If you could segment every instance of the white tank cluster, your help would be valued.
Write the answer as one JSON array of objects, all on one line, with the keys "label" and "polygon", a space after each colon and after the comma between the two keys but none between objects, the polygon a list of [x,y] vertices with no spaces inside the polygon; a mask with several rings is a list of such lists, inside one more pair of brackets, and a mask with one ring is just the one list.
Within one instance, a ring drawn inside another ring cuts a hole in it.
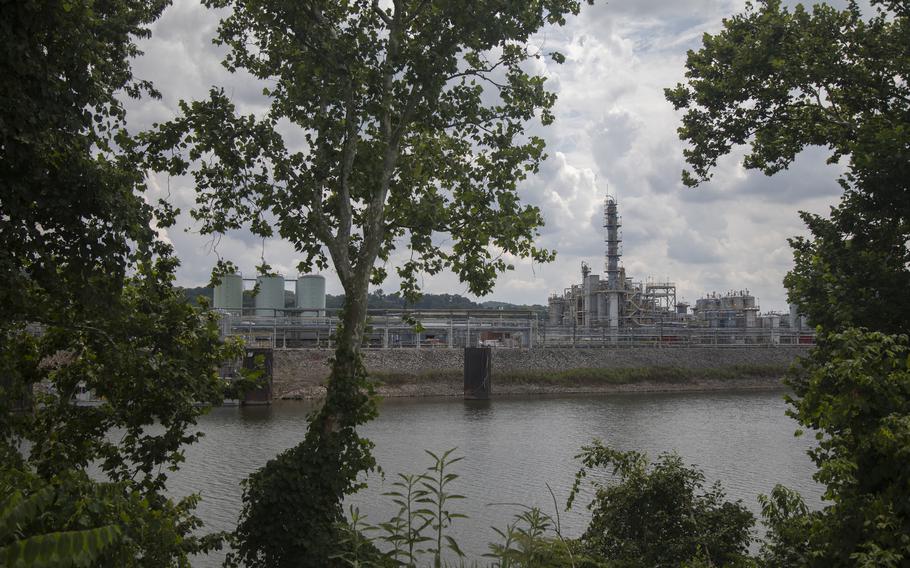
[{"label": "white tank cluster", "polygon": [[244,281],[254,283],[249,287],[258,286],[258,292],[255,297],[253,314],[259,316],[271,316],[280,315],[286,310],[301,310],[301,316],[325,316],[325,276],[310,274],[300,275],[294,282],[295,301],[292,307],[286,306],[285,291],[288,281],[281,275],[261,275],[254,279],[245,279],[238,273],[222,275],[220,284],[215,286],[213,296],[213,308],[241,312],[243,304]]}]

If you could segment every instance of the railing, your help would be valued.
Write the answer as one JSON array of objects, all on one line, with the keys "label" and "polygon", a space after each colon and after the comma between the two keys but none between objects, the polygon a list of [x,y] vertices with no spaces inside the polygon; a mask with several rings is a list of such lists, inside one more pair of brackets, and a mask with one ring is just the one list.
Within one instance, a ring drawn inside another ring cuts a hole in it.
[{"label": "railing", "polygon": [[[585,348],[608,347],[643,348],[743,347],[810,346],[816,341],[812,329],[770,328],[718,328],[671,326],[631,327],[612,330],[606,327],[580,328],[547,325],[527,312],[474,311],[466,312],[431,310],[407,314],[421,323],[418,329],[404,321],[400,311],[371,313],[364,339],[364,348],[458,348],[481,345],[508,348]],[[280,348],[332,348],[339,319],[334,316],[302,316],[291,311],[273,316],[222,314],[222,336],[239,336],[250,346]]]}]

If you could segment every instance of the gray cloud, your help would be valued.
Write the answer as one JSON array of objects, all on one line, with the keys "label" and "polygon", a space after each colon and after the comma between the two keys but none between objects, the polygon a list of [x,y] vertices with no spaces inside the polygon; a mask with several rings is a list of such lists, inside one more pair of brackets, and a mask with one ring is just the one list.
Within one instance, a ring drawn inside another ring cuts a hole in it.
[{"label": "gray cloud", "polygon": [[[539,245],[559,250],[558,261],[545,267],[516,260],[516,270],[500,277],[493,298],[506,301],[544,303],[548,293],[576,283],[582,260],[603,271],[602,199],[608,191],[619,199],[624,226],[624,263],[630,276],[674,279],[682,296],[693,300],[708,291],[748,288],[760,298],[764,309],[785,307],[785,296],[781,280],[793,261],[785,238],[806,232],[796,213],[800,208],[823,213],[841,193],[835,181],[841,167],[826,165],[823,148],[804,151],[789,170],[771,178],[739,166],[741,151],[721,161],[713,181],[693,191],[680,185],[683,146],[675,134],[680,117],[664,99],[662,89],[683,80],[685,50],[699,47],[702,33],[720,30],[721,19],[742,10],[745,0],[616,0],[587,7],[564,28],[546,29],[533,41],[547,51],[558,50],[567,56],[565,65],[536,61],[534,71],[547,75],[549,87],[559,93],[555,124],[547,128],[531,125],[528,132],[546,138],[549,157],[538,175],[521,185],[522,199],[540,207],[546,219]],[[188,0],[178,0],[155,26],[153,39],[142,42],[147,55],[136,62],[136,75],[153,80],[164,93],[164,100],[129,103],[131,122],[138,129],[173,117],[178,100],[204,97],[211,85],[223,85],[244,112],[263,112],[262,84],[244,73],[230,74],[219,63],[225,51],[211,43],[220,16]],[[192,222],[184,213],[181,226],[167,232],[184,262],[177,275],[183,285],[204,283],[216,258],[209,238],[181,230]],[[262,241],[246,232],[224,236],[217,251],[251,273],[262,252]],[[265,259],[278,269],[293,277],[298,256],[289,244],[274,240],[266,243]],[[467,287],[449,273],[426,278],[422,284],[431,292],[466,293]],[[192,179],[171,179],[171,197],[185,209],[193,203]],[[150,198],[167,194],[167,180],[156,175]],[[329,291],[337,293],[340,288],[332,272],[327,274]],[[389,261],[392,267],[406,256],[402,250]],[[393,291],[397,283],[393,277],[382,288]],[[291,145],[300,142],[294,131],[288,130]]]}]

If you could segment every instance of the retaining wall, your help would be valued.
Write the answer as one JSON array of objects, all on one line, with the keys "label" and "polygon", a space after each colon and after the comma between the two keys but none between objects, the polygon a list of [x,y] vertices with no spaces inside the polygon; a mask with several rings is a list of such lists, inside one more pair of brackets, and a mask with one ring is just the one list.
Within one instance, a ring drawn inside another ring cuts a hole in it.
[{"label": "retaining wall", "polygon": [[[687,369],[718,369],[744,365],[785,367],[809,351],[804,347],[783,347],[763,348],[722,347],[646,349],[623,348],[557,349],[493,349],[492,373],[494,384],[497,373],[556,371],[597,368],[616,369],[667,367]],[[407,377],[438,373],[461,373],[463,368],[463,349],[426,348],[413,349],[364,350],[364,361],[368,371]],[[287,349],[274,351],[273,382],[273,394],[275,398],[294,396],[300,391],[320,385],[328,377],[329,369],[327,362],[333,351],[325,349]]]}]

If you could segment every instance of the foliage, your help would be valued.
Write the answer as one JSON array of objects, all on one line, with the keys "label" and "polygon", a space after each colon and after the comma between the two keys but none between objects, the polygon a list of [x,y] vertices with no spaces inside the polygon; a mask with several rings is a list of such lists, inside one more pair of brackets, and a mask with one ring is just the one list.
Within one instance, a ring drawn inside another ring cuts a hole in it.
[{"label": "foliage", "polygon": [[[596,496],[590,507],[595,511],[590,525],[581,539],[568,539],[563,534],[555,495],[550,491],[556,515],[545,514],[540,508],[499,502],[491,506],[516,506],[519,510],[505,528],[493,528],[499,540],[488,544],[489,552],[483,555],[496,568],[628,566],[755,566],[755,560],[746,555],[754,517],[739,503],[726,502],[718,484],[705,491],[701,472],[684,467],[677,455],[665,455],[650,467],[643,455],[635,452],[616,452],[595,441],[594,445],[583,448],[584,467],[578,474],[567,507],[571,506],[591,468],[612,466],[619,475],[619,484],[608,487],[595,482]],[[464,566],[464,556],[456,540],[443,532],[449,528],[451,520],[464,517],[449,510],[450,501],[463,498],[450,492],[448,485],[459,478],[449,468],[462,458],[448,459],[455,449],[439,454],[428,452],[433,462],[424,474],[399,474],[388,495],[398,507],[398,512],[388,521],[373,526],[352,506],[349,519],[341,525],[332,557],[347,566],[390,566],[449,565],[442,544],[447,542],[449,555]],[[805,521],[807,512],[799,497],[778,486],[765,504],[765,517],[774,535],[764,549],[778,553],[783,548],[794,545],[794,523]],[[786,557],[765,552],[766,559]]]},{"label": "foliage", "polygon": [[[544,140],[524,132],[529,120],[551,123],[555,95],[546,90],[544,77],[529,74],[525,63],[545,55],[527,45],[529,38],[546,24],[563,24],[567,15],[579,12],[580,0],[548,0],[508,3],[484,0],[465,10],[461,2],[396,0],[387,9],[375,1],[206,0],[207,7],[231,9],[221,22],[215,42],[228,47],[224,64],[231,72],[242,69],[268,84],[263,93],[272,101],[265,116],[239,116],[223,89],[212,89],[208,100],[181,104],[182,115],[143,137],[141,162],[158,171],[194,175],[198,204],[192,213],[205,233],[221,233],[247,226],[255,235],[287,239],[304,258],[297,268],[304,273],[333,264],[346,296],[324,407],[311,417],[306,440],[249,478],[238,532],[240,560],[257,565],[305,557],[314,564],[325,563],[341,516],[341,499],[359,486],[356,475],[375,467],[369,444],[354,429],[376,413],[359,354],[365,327],[368,286],[383,282],[392,250],[403,239],[411,258],[396,267],[405,297],[413,302],[418,292],[418,276],[452,268],[475,295],[490,292],[498,273],[511,267],[505,258],[513,256],[548,262],[554,255],[533,245],[542,220],[539,209],[521,204],[517,184],[536,171],[543,157]],[[289,514],[280,516],[267,510],[274,505]],[[441,247],[439,237],[447,235],[451,246]],[[290,485],[307,491],[285,491]]]},{"label": "foliage", "polygon": [[[455,539],[447,533],[454,520],[467,517],[450,509],[450,502],[465,498],[450,491],[449,486],[459,478],[450,468],[463,458],[451,458],[454,448],[440,454],[426,451],[433,463],[421,474],[398,474],[392,491],[385,493],[400,509],[390,520],[374,526],[367,523],[356,507],[350,507],[350,519],[343,524],[333,558],[342,560],[345,566],[415,567],[428,560],[427,565],[450,566],[446,556],[452,557],[464,565],[465,554]],[[557,510],[555,519],[538,508],[516,505],[522,509],[504,529],[493,529],[503,542],[489,543],[490,553],[483,555],[493,560],[491,566],[506,568],[541,566],[589,566],[590,560],[581,555],[577,542],[563,539]]]},{"label": "foliage", "polygon": [[910,285],[910,200],[906,199],[910,181],[910,68],[910,11],[906,2],[871,1],[873,14],[866,19],[853,1],[843,11],[826,4],[816,4],[810,11],[799,5],[791,13],[777,0],[767,0],[725,21],[721,33],[705,36],[701,50],[688,53],[686,83],[665,91],[675,108],[687,110],[678,134],[691,145],[684,153],[693,172],[684,172],[684,181],[691,186],[708,179],[719,158],[740,144],[750,145],[743,165],[773,174],[787,167],[805,146],[827,146],[831,151],[830,162],[845,161],[849,171],[840,181],[845,191],[841,204],[832,210],[831,219],[803,212],[813,239],[792,238],[796,266],[786,279],[790,300],[809,316],[810,321],[830,332],[854,325],[894,333],[905,332],[910,310],[910,300],[904,292]]},{"label": "foliage", "polygon": [[194,551],[207,548],[214,543],[211,537],[198,538],[190,535],[201,525],[192,513],[198,498],[190,497],[178,503],[152,501],[128,482],[105,483],[94,481],[83,471],[69,470],[46,480],[29,469],[5,468],[0,473],[0,493],[5,496],[0,503],[0,558],[5,566],[115,566],[119,567],[188,565],[184,558]]},{"label": "foliage", "polygon": [[428,526],[433,532],[434,538],[430,541],[431,545],[426,551],[433,555],[435,568],[441,568],[443,551],[448,549],[459,557],[465,557],[457,543],[452,537],[445,534],[446,530],[457,519],[467,517],[463,514],[450,511],[447,505],[449,501],[464,499],[462,495],[452,493],[448,491],[448,485],[459,477],[456,473],[446,473],[446,469],[464,458],[448,458],[456,449],[452,448],[438,456],[430,451],[426,451],[433,460],[433,465],[428,468],[428,472],[420,482],[423,491],[416,501],[426,507],[417,512],[428,520]]},{"label": "foliage", "polygon": [[514,520],[503,529],[492,528],[501,539],[501,542],[490,542],[489,547],[491,552],[484,556],[495,559],[492,565],[496,568],[527,568],[539,566],[587,566],[590,560],[581,555],[577,543],[563,538],[558,517],[555,519],[538,508],[523,506],[524,510],[516,514]]},{"label": "foliage", "polygon": [[[461,295],[444,293],[440,294],[422,293],[416,301],[411,301],[399,292],[385,294],[381,288],[369,293],[367,300],[369,309],[402,309],[406,308],[417,310],[425,309],[434,310],[438,309],[453,310],[494,309],[516,309],[540,312],[546,312],[546,306],[537,304],[531,305],[520,305],[503,302],[489,301],[477,302]],[[344,300],[344,295],[333,295],[329,294],[326,298],[326,307],[331,308],[342,307]]]},{"label": "foliage", "polygon": [[415,565],[422,550],[417,547],[431,539],[423,534],[432,521],[429,515],[430,511],[420,506],[419,500],[427,497],[427,490],[420,485],[427,479],[426,474],[405,474],[399,473],[396,481],[392,483],[393,490],[383,494],[391,499],[399,508],[398,512],[389,520],[377,526],[385,533],[378,539],[391,546],[388,556],[406,566]]},{"label": "foliage", "polygon": [[[410,303],[399,293],[385,294],[381,288],[369,293],[367,297],[367,309],[374,309],[451,309],[455,310],[472,309],[504,309],[508,310],[517,309],[545,313],[547,308],[540,304],[528,305],[520,305],[503,302],[490,301],[476,302],[458,294],[444,294],[422,293],[415,303]],[[211,303],[213,296],[213,289],[209,287],[182,288],[182,290],[187,300],[195,305],[200,297],[205,297]],[[326,309],[338,309],[344,307],[344,294],[326,294]],[[253,307],[253,299],[248,291],[244,291],[243,307]],[[286,290],[286,305],[293,305],[293,292]]]},{"label": "foliage", "polygon": [[341,523],[338,529],[341,538],[337,545],[340,552],[332,556],[330,560],[339,560],[344,565],[354,568],[361,568],[392,567],[399,565],[380,551],[374,544],[368,533],[378,529],[366,523],[366,515],[361,515],[357,507],[351,506],[349,510],[349,521]]},{"label": "foliage", "polygon": [[810,565],[811,556],[809,539],[812,532],[813,516],[817,521],[821,520],[817,513],[811,513],[799,494],[781,485],[776,485],[769,496],[759,494],[762,522],[768,531],[762,543],[759,556],[760,564],[769,568],[792,568]]},{"label": "foliage", "polygon": [[[19,495],[27,504],[53,493],[53,504],[4,534],[6,553],[13,555],[27,542],[25,565],[64,559],[59,547],[72,546],[73,561],[114,566],[186,566],[190,554],[213,546],[215,539],[193,537],[200,524],[192,514],[195,498],[174,503],[162,494],[167,471],[182,462],[181,446],[198,438],[190,429],[208,404],[221,399],[216,364],[235,350],[220,344],[215,320],[187,305],[172,286],[177,262],[170,247],[156,231],[171,224],[175,211],[165,204],[146,204],[144,175],[131,148],[122,98],[157,94],[149,83],[133,78],[129,61],[140,54],[135,41],[149,36],[148,28],[168,2],[159,0],[93,2],[76,0],[59,3],[5,2],[0,5],[0,148],[0,358],[0,473],[7,495]],[[74,405],[74,393],[83,387],[102,399],[94,408]],[[99,485],[84,478],[90,462],[114,485]]]},{"label": "foliage", "polygon": [[[417,566],[421,558],[429,554],[435,567],[442,566],[444,553],[448,551],[460,558],[465,557],[456,540],[446,533],[456,519],[468,518],[450,509],[449,502],[465,498],[450,491],[448,486],[460,477],[450,471],[451,466],[464,458],[449,458],[456,449],[452,448],[438,455],[430,451],[425,451],[432,459],[432,464],[421,474],[398,474],[398,479],[392,484],[393,490],[384,494],[399,506],[399,510],[391,519],[376,526],[369,525],[353,506],[350,511],[350,520],[339,523],[340,540],[334,544],[335,553],[331,555],[331,559],[342,560],[346,566]],[[378,545],[388,549],[384,552],[379,552]],[[382,533],[376,537],[370,537],[368,533]]]},{"label": "foliage", "polygon": [[751,539],[750,530],[754,523],[753,515],[739,502],[727,502],[723,491],[718,482],[705,491],[703,473],[694,468],[687,468],[677,454],[663,454],[653,465],[638,451],[623,452],[611,449],[596,440],[593,445],[583,447],[579,456],[584,466],[578,473],[569,499],[569,507],[579,492],[582,482],[592,468],[606,468],[619,479],[615,486],[594,482],[595,497],[588,506],[592,513],[592,521],[581,537],[583,551],[616,566],[642,567],[677,566],[706,558],[710,565],[730,566],[748,563],[747,549]]},{"label": "foliage", "polygon": [[[104,552],[122,538],[120,526],[112,524],[77,530],[59,530],[49,533],[33,530],[23,531],[21,527],[36,524],[41,516],[58,501],[58,493],[53,485],[45,485],[36,491],[26,495],[18,488],[4,486],[4,494],[8,495],[0,504],[0,560],[3,566],[13,567],[22,566],[51,567],[88,566],[98,561]],[[96,494],[92,500],[103,501]]]},{"label": "foliage", "polygon": [[[235,535],[236,552],[228,556],[229,563],[266,567],[331,565],[331,557],[335,555],[337,542],[342,538],[339,527],[344,518],[340,496],[352,494],[364,486],[358,476],[361,471],[375,469],[375,461],[371,455],[372,443],[358,436],[355,427],[375,416],[375,405],[362,363],[358,359],[353,367],[342,367],[350,379],[329,389],[324,407],[310,417],[310,426],[302,443],[280,454],[243,481],[243,507]],[[311,425],[322,416],[326,408],[351,408],[348,412],[331,416],[326,430]]]},{"label": "foliage", "polygon": [[825,498],[833,503],[823,511],[822,522],[813,525],[813,539],[822,543],[817,565],[898,565],[910,561],[910,502],[906,499],[910,480],[910,343],[907,337],[852,329],[826,337],[824,348],[813,352],[793,380],[795,395],[791,413],[801,424],[817,432],[818,446],[809,453],[818,468],[815,479],[826,486]]}]

